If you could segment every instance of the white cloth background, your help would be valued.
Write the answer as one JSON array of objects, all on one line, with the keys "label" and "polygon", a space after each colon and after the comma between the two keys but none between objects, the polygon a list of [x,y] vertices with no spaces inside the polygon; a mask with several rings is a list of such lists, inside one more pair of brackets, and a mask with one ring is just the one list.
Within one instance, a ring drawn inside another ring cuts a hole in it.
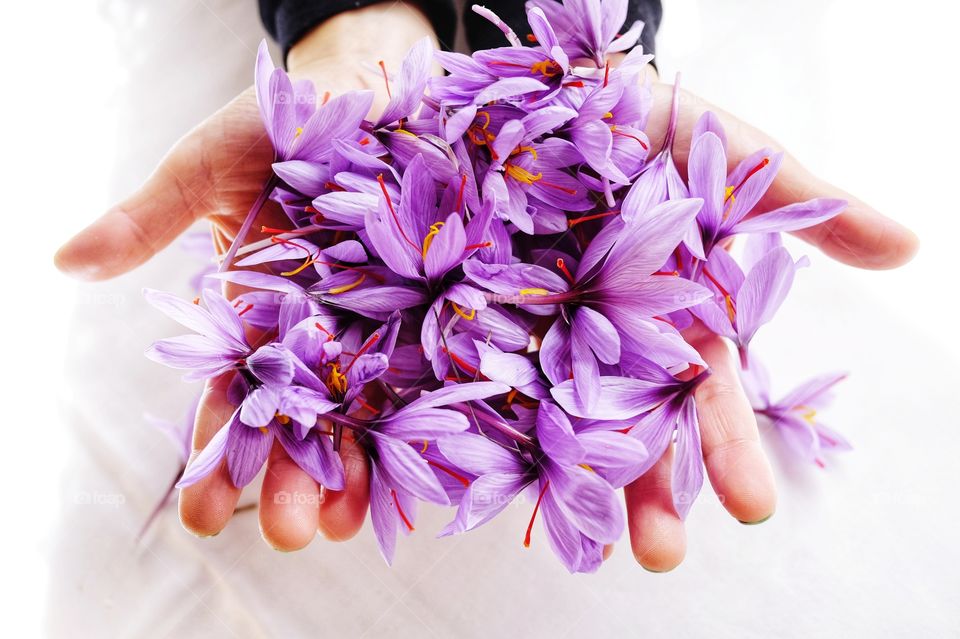
[{"label": "white cloth background", "polygon": [[[817,171],[916,227],[925,243],[912,265],[896,273],[867,273],[841,267],[809,248],[814,265],[802,273],[779,317],[755,341],[782,392],[811,375],[841,368],[852,372],[825,418],[854,442],[856,452],[832,459],[828,470],[777,463],[780,497],[777,514],[762,526],[744,527],[728,516],[707,487],[689,517],[688,559],[672,574],[650,575],[635,564],[625,540],[597,575],[569,576],[552,555],[538,526],[530,550],[520,545],[532,504],[517,504],[490,525],[463,537],[432,539],[451,512],[425,508],[415,534],[401,541],[393,569],[382,564],[369,525],[347,545],[317,540],[304,552],[282,555],[261,542],[254,512],[242,513],[217,538],[195,539],[181,529],[171,506],[139,547],[132,538],[176,469],[175,453],[141,418],[144,411],[179,419],[195,389],[181,385],[178,374],[146,361],[141,353],[151,341],[179,330],[146,305],[138,293],[143,285],[192,295],[185,283],[196,263],[175,247],[118,281],[76,287],[45,271],[42,280],[64,296],[22,293],[57,336],[13,345],[13,358],[45,348],[32,373],[9,381],[4,402],[21,407],[38,395],[33,386],[67,354],[63,384],[44,384],[44,403],[24,407],[25,445],[35,446],[38,431],[50,442],[42,476],[58,473],[56,496],[39,507],[29,490],[15,490],[18,507],[43,509],[41,533],[10,531],[5,543],[29,593],[41,594],[45,629],[51,636],[186,637],[334,636],[369,637],[603,636],[756,637],[955,636],[960,630],[956,597],[960,590],[955,462],[960,430],[955,408],[958,350],[949,327],[956,324],[955,239],[957,235],[955,98],[945,60],[957,12],[931,0],[909,3],[813,0],[801,3],[665,1],[666,17],[658,44],[664,78],[682,69],[685,86],[770,131]],[[52,195],[55,208],[50,247],[90,219],[103,203],[136,187],[176,137],[249,84],[260,27],[253,0],[142,0],[137,2],[61,3],[61,23],[51,54],[27,36],[12,36],[34,55],[32,90],[54,98],[49,82],[71,90],[51,106],[25,105],[15,138],[31,148],[55,131],[63,141],[42,151],[63,175],[17,200],[29,210]],[[34,476],[38,461],[23,453],[10,463],[17,483]],[[45,263],[47,253],[28,249],[23,255]],[[39,5],[24,18],[43,24]],[[77,113],[101,113],[91,124]],[[252,486],[240,503],[258,498]],[[34,172],[19,164],[27,184]],[[112,174],[108,194],[98,190]]]}]

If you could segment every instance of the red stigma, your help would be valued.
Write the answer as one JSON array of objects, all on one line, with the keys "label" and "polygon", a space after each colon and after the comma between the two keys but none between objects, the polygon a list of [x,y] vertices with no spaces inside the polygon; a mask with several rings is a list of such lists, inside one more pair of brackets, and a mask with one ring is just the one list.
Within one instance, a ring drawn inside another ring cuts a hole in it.
[{"label": "red stigma", "polygon": [[768,157],[764,157],[759,163],[749,170],[742,180],[735,187],[725,199],[725,201],[736,194],[745,183],[750,178],[768,165],[770,161]]},{"label": "red stigma", "polygon": [[576,79],[575,81],[566,82],[562,86],[566,88],[572,88],[570,87],[579,88],[584,88],[584,82]]},{"label": "red stigma", "polygon": [[480,243],[468,245],[465,247],[465,251],[477,250],[490,247],[494,244],[489,241]]},{"label": "red stigma", "polygon": [[378,63],[381,69],[385,84],[388,98],[392,99],[392,95],[388,75],[386,70],[384,61],[380,60]]},{"label": "red stigma", "polygon": [[612,134],[632,139],[639,143],[644,150],[649,150],[648,146],[643,140],[636,136],[630,134],[624,133],[620,131],[615,129],[611,129]]},{"label": "red stigma", "polygon": [[603,87],[607,87],[609,80],[610,64],[608,60],[605,65]]},{"label": "red stigma", "polygon": [[467,373],[471,375],[477,375],[478,369],[456,354],[444,347],[442,349],[443,353],[449,356],[457,366],[463,369]]},{"label": "red stigma", "polygon": [[463,486],[468,487],[470,482],[467,478],[444,465],[432,460],[427,460],[428,464],[449,475],[461,483]]},{"label": "red stigma", "polygon": [[540,491],[532,514],[529,522],[526,531],[523,543],[524,547],[529,547],[531,542],[532,527],[544,495],[551,481],[547,480]]},{"label": "red stigma", "polygon": [[612,210],[604,212],[580,217],[568,221],[568,226],[572,228],[577,225],[586,222],[614,215],[619,214],[620,210]]},{"label": "red stigma", "polygon": [[395,489],[391,489],[391,494],[396,508],[401,519],[403,523],[408,529],[410,532],[414,531],[414,528],[404,512],[401,506]]},{"label": "red stigma", "polygon": [[383,173],[377,175],[377,180],[380,185],[382,191],[391,214],[400,233],[403,238],[418,254],[421,252],[421,248],[419,247],[409,239],[400,223],[398,216],[395,210],[386,187],[383,177]]},{"label": "red stigma", "polygon": [[557,268],[561,271],[571,284],[575,284],[575,280],[569,270],[566,266],[563,258],[557,258],[556,263]]},{"label": "red stigma", "polygon": [[247,304],[247,306],[242,310],[237,313],[238,317],[242,316],[246,313],[254,308],[254,304]]},{"label": "red stigma", "polygon": [[535,35],[533,33],[529,33],[527,34],[526,35],[526,40],[529,42],[533,43],[537,43],[537,39]]},{"label": "red stigma", "polygon": [[578,190],[567,188],[541,179],[536,181],[539,185],[561,191],[569,195],[573,196],[577,195]]},{"label": "red stigma", "polygon": [[321,104],[322,107],[322,105],[326,105],[330,98],[331,98],[331,94],[330,91],[325,91],[323,97]]},{"label": "red stigma", "polygon": [[461,177],[461,182],[457,197],[456,204],[456,212],[460,214],[463,202],[465,188],[467,181],[467,175],[464,173]]},{"label": "red stigma", "polygon": [[348,372],[360,357],[364,354],[378,341],[380,337],[379,333],[374,333],[363,345],[354,356],[354,358],[344,370],[344,374]]}]

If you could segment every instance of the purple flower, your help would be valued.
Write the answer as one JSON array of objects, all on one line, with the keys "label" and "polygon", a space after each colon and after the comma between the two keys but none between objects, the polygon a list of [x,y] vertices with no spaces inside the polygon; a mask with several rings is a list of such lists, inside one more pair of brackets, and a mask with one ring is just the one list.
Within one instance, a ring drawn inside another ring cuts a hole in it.
[{"label": "purple flower", "polygon": [[819,224],[839,214],[846,206],[846,200],[819,198],[787,206],[746,219],[772,184],[784,155],[765,148],[742,160],[728,176],[725,135],[718,119],[708,111],[701,118],[697,125],[688,161],[689,188],[691,196],[703,198],[704,204],[697,218],[701,230],[703,255],[710,256],[715,246],[728,237],[742,233],[764,233],[794,231]]},{"label": "purple flower", "polygon": [[753,236],[748,239],[744,257],[746,273],[724,249],[718,247],[711,252],[708,263],[701,266],[699,281],[710,289],[713,294],[712,299],[690,309],[710,330],[735,342],[740,352],[742,365],[747,366],[747,352],[749,344],[760,327],[770,321],[785,299],[798,269],[810,263],[805,256],[795,262],[783,246],[777,233]]},{"label": "purple flower", "polygon": [[638,441],[616,432],[599,430],[577,433],[566,415],[552,402],[542,401],[536,419],[536,435],[538,446],[533,448],[509,448],[482,435],[467,433],[439,440],[438,445],[445,457],[458,467],[476,476],[463,495],[455,518],[441,534],[453,534],[468,531],[488,521],[502,510],[529,485],[538,485],[538,496],[524,540],[525,547],[530,545],[533,521],[541,511],[548,540],[553,550],[571,572],[594,572],[601,564],[603,546],[618,539],[624,527],[624,517],[614,488],[633,480],[646,457],[646,450]]},{"label": "purple flower", "polygon": [[318,483],[333,490],[342,490],[344,486],[344,475],[342,463],[333,448],[329,437],[312,431],[303,439],[296,437],[288,426],[275,417],[258,427],[242,422],[241,413],[249,404],[245,401],[187,468],[177,485],[180,489],[195,483],[215,470],[225,458],[231,479],[235,486],[242,487],[252,481],[266,460],[274,441],[278,441],[290,457]]},{"label": "purple flower", "polygon": [[643,26],[643,22],[637,21],[625,32],[621,34],[620,30],[626,20],[628,7],[628,0],[602,0],[602,2],[587,0],[564,0],[563,4],[550,0],[528,0],[528,16],[535,10],[540,10],[556,31],[559,44],[570,57],[584,57],[592,59],[598,67],[604,66],[607,54],[628,50],[635,45],[640,36]]},{"label": "purple flower", "polygon": [[146,289],[143,294],[149,303],[182,325],[198,333],[159,340],[145,352],[148,358],[171,367],[190,371],[183,377],[188,380],[204,379],[217,376],[231,369],[245,367],[260,380],[273,376],[273,367],[277,364],[275,355],[272,351],[253,348],[247,341],[239,311],[216,292],[206,288],[200,293],[206,309],[198,303],[192,304],[167,293]]},{"label": "purple flower", "polygon": [[454,385],[425,394],[393,412],[361,426],[362,434],[357,437],[369,451],[371,463],[370,487],[371,519],[381,553],[388,564],[392,563],[395,551],[397,530],[412,532],[415,521],[415,499],[445,505],[449,504],[449,498],[436,474],[435,467],[419,451],[426,449],[429,442],[466,430],[470,425],[464,413],[440,407],[454,403],[471,401],[506,392],[509,387],[491,382],[480,382]]},{"label": "purple flower", "polygon": [[528,264],[484,264],[471,259],[463,267],[468,277],[497,295],[492,298],[501,303],[515,303],[533,313],[555,315],[558,304],[564,308],[544,337],[540,352],[541,365],[550,381],[557,385],[572,376],[578,399],[587,410],[596,407],[599,390],[600,364],[614,365],[620,361],[621,348],[625,343],[628,350],[673,365],[689,362],[700,363],[699,356],[678,336],[653,324],[657,316],[695,305],[707,298],[709,292],[701,286],[678,277],[656,274],[658,270],[677,245],[700,205],[699,200],[670,201],[659,206],[642,219],[630,224],[612,223],[606,232],[593,240],[572,275],[562,259],[557,264],[568,278],[540,266]]},{"label": "purple flower", "polygon": [[764,366],[751,354],[748,369],[741,370],[741,379],[757,415],[765,418],[794,454],[799,458],[824,467],[823,453],[829,451],[849,451],[853,448],[845,438],[819,421],[818,412],[827,406],[832,398],[832,388],[846,377],[845,373],[828,374],[807,381],[776,402],[770,398],[770,378]]},{"label": "purple flower", "polygon": [[676,442],[676,455],[673,462],[672,492],[677,513],[685,518],[703,483],[702,455],[694,392],[696,388],[710,373],[705,370],[685,381],[676,378],[655,363],[639,358],[631,358],[624,364],[634,377],[602,377],[600,394],[597,408],[587,413],[577,401],[570,381],[554,387],[551,392],[555,400],[572,415],[604,420],[628,420],[627,433],[643,443],[649,454],[644,464],[636,469],[636,476],[643,474],[662,456],[671,442]]}]

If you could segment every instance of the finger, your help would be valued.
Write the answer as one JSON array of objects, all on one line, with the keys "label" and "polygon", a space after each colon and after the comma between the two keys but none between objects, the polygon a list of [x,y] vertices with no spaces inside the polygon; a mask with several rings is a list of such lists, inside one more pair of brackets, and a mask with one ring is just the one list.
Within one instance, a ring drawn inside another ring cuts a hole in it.
[{"label": "finger", "polygon": [[283,551],[294,551],[306,547],[316,534],[318,523],[318,505],[320,498],[319,485],[289,457],[276,440],[269,457],[262,487],[259,518],[262,537],[274,548]]},{"label": "finger", "polygon": [[[834,198],[848,200],[848,208],[840,215],[815,227],[794,233],[800,238],[818,247],[831,257],[846,264],[862,268],[875,269],[895,268],[909,261],[918,250],[918,239],[913,232],[847,192],[813,175],[787,153],[774,181],[756,210],[763,212],[786,205],[815,198]],[[782,147],[768,135],[696,96],[682,90],[674,150],[678,165],[685,167],[694,127],[700,116],[708,109],[718,116],[726,132],[728,163],[731,169],[742,160],[763,147],[782,152]],[[658,134],[661,142],[667,127],[669,109],[658,109],[651,117],[651,130]],[[672,87],[664,84],[655,84],[655,100],[661,104],[670,104]]]},{"label": "finger", "polygon": [[772,516],[776,505],[776,490],[770,465],[761,447],[755,415],[741,387],[735,361],[731,351],[723,339],[714,335],[701,335],[692,342],[711,369],[711,375],[697,388],[695,396],[700,426],[703,457],[709,479],[728,512],[743,523],[758,523]]},{"label": "finger", "polygon": [[209,173],[203,169],[204,150],[200,134],[190,134],[177,143],[143,185],[127,199],[113,207],[102,216],[66,243],[55,256],[55,263],[60,270],[75,277],[88,280],[101,280],[121,274],[141,264],[167,245],[209,209],[208,201],[210,186]]},{"label": "finger", "polygon": [[[241,491],[233,485],[224,461],[217,469],[194,484],[181,489],[179,500],[179,511],[182,524],[188,531],[200,536],[216,535],[225,527],[235,509]],[[224,375],[207,383],[198,410],[194,430],[192,460],[207,444],[217,431],[228,423],[236,408],[227,400],[227,388],[232,379],[232,375]]]},{"label": "finger", "polygon": [[682,562],[686,549],[686,537],[684,525],[675,509],[671,490],[673,449],[668,448],[663,457],[642,476],[624,488],[624,492],[627,512],[631,546],[635,558],[642,567],[653,572],[663,572],[671,570]]},{"label": "finger", "polygon": [[324,497],[319,510],[319,531],[328,539],[335,541],[344,541],[353,537],[362,527],[368,507],[369,497],[369,471],[367,457],[363,447],[354,441],[352,433],[344,432],[340,453],[345,473],[345,489],[341,491],[325,490]]}]

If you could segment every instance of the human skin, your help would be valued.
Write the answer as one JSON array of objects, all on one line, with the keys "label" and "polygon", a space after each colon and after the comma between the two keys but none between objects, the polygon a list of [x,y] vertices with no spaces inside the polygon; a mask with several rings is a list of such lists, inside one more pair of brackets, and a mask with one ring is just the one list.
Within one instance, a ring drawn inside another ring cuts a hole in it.
[{"label": "human skin", "polygon": [[[219,249],[223,252],[268,178],[273,155],[251,87],[184,136],[171,150],[143,186],[65,244],[54,259],[63,272],[84,280],[102,280],[127,272],[146,261],[200,218],[211,220]],[[704,461],[709,479],[731,515],[743,523],[756,523],[770,518],[776,507],[776,492],[769,463],[760,445],[757,424],[739,381],[736,362],[727,342],[696,326],[684,335],[712,369],[712,374],[696,391]],[[423,36],[436,37],[423,13],[408,5],[386,3],[340,14],[315,28],[290,51],[288,65],[291,77],[312,79],[320,95],[327,91],[334,95],[354,89],[375,90],[374,114],[387,103],[383,82],[365,67],[383,60],[387,70],[397,70],[407,49]],[[330,540],[348,540],[362,527],[368,504],[368,467],[363,451],[348,440],[342,449],[347,485],[343,492],[324,491],[276,445],[269,458],[259,506],[260,527],[265,541],[278,550],[290,551],[306,547],[319,531]],[[762,211],[815,197],[846,198],[851,204],[841,216],[796,234],[842,263],[869,269],[894,268],[908,262],[917,250],[917,238],[907,229],[851,195],[812,175],[787,153],[777,177],[758,207]],[[682,561],[686,547],[684,525],[674,510],[670,484],[670,450],[649,472],[625,488],[631,547],[638,562],[649,571],[669,571]],[[180,493],[180,517],[186,529],[202,537],[217,534],[231,519],[241,491],[232,485],[225,466]],[[765,146],[782,150],[768,135],[684,91],[673,152],[683,173],[694,123],[704,110],[716,112],[728,134],[728,157],[731,167],[755,150]],[[234,412],[226,397],[226,376],[207,383],[196,422],[193,443],[195,456]],[[654,109],[647,129],[654,147],[658,149],[668,125],[671,85],[654,82]],[[282,213],[268,206],[261,214],[265,223]],[[225,295],[232,297],[237,289],[226,288]]]}]

